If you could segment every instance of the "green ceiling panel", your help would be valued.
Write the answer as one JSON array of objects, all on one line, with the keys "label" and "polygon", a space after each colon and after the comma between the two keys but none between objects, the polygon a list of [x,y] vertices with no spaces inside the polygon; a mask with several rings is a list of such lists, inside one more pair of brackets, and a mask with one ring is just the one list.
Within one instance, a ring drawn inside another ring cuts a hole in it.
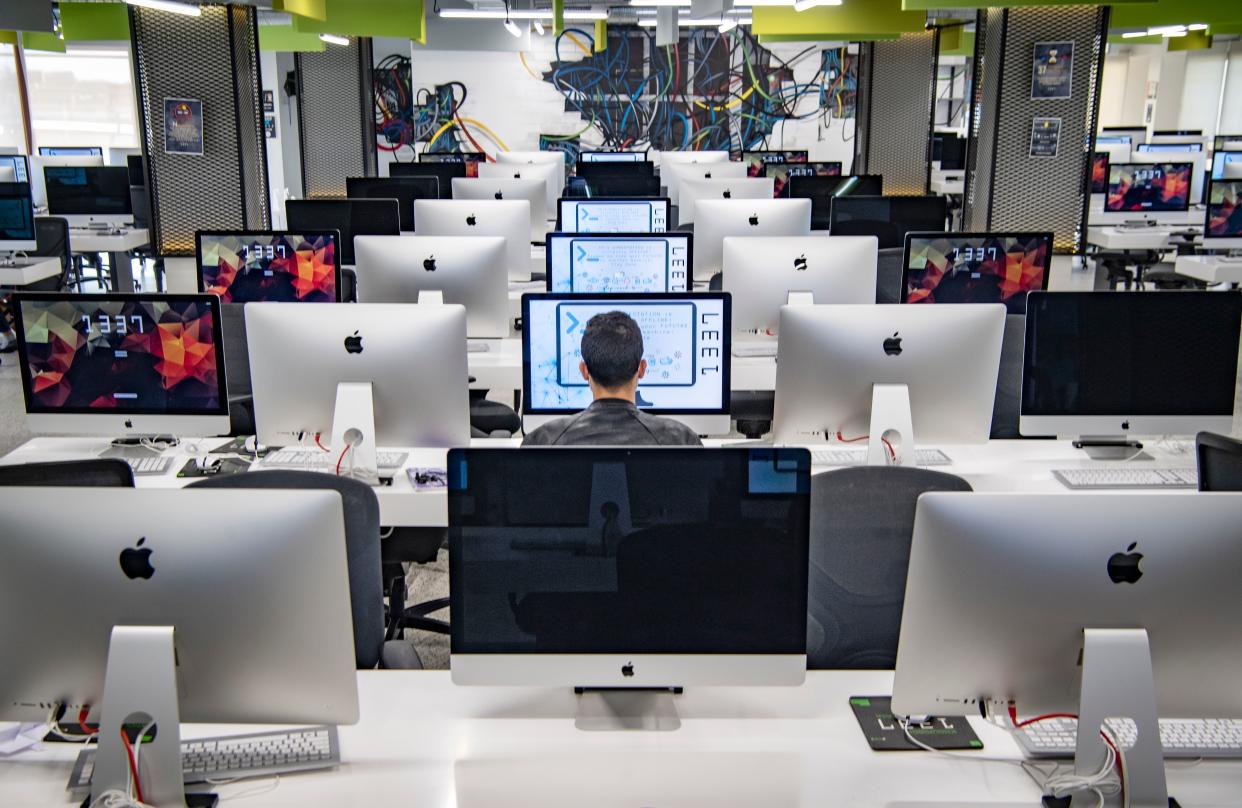
[{"label": "green ceiling panel", "polygon": [[1122,6],[1114,6],[1110,19],[1110,27],[1114,29],[1128,29],[1154,26],[1199,23],[1242,23],[1242,3],[1237,0],[1159,0],[1159,2],[1142,4],[1129,4]]},{"label": "green ceiling panel", "polygon": [[55,34],[40,32],[22,32],[22,42],[25,49],[32,50],[57,52],[64,53],[66,49],[65,42]]},{"label": "green ceiling panel", "polygon": [[[1022,7],[1092,5],[1081,0],[902,0],[902,7],[906,10],[940,10],[964,8],[973,8],[1006,7],[1011,8]],[[1158,0],[1111,0],[1110,5],[1141,3],[1152,4]]]},{"label": "green ceiling panel", "polygon": [[325,43],[320,40],[318,34],[299,31],[291,25],[285,26],[259,25],[259,45],[261,51],[286,52],[321,52],[326,48]]},{"label": "green ceiling panel", "polygon": [[66,41],[128,41],[130,37],[129,17],[126,5],[120,4],[61,2],[59,6],[63,33]]},{"label": "green ceiling panel", "polygon": [[306,33],[330,33],[348,36],[389,37],[407,37],[419,43],[425,43],[426,35],[424,0],[326,0],[327,20],[318,20],[295,15],[292,23],[296,30]]},{"label": "green ceiling panel", "polygon": [[327,0],[273,0],[273,9],[308,18],[322,21],[327,19]]},{"label": "green ceiling panel", "polygon": [[757,35],[804,35],[819,39],[857,39],[862,35],[895,34],[925,30],[926,14],[920,11],[902,11],[901,0],[845,0],[841,6],[818,6],[799,13],[791,7],[762,6],[753,8],[752,32]]},{"label": "green ceiling panel", "polygon": [[1168,50],[1171,52],[1197,50],[1204,49],[1211,49],[1213,42],[1213,37],[1201,31],[1193,31],[1182,37],[1169,38]]}]

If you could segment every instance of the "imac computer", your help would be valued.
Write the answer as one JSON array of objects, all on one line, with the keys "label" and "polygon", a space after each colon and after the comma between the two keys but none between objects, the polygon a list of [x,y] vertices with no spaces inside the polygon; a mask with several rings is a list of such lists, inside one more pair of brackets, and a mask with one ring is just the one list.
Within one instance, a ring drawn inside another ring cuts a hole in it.
[{"label": "imac computer", "polygon": [[525,164],[503,163],[484,163],[479,166],[478,178],[482,180],[501,180],[506,179],[539,181],[545,190],[543,206],[539,211],[542,221],[554,216],[556,201],[562,196],[564,189],[564,166],[552,163],[543,162]]},{"label": "imac computer", "polygon": [[722,242],[726,236],[802,236],[810,234],[811,206],[810,199],[759,199],[755,200],[713,199],[698,202],[700,220],[696,227],[696,247],[693,266],[695,280],[707,281],[722,268]]},{"label": "imac computer", "polygon": [[216,295],[152,295],[31,293],[16,295],[14,310],[28,428],[34,433],[77,434],[137,438],[154,435],[217,436],[230,430],[219,299]]},{"label": "imac computer", "polygon": [[1242,151],[1218,151],[1213,154],[1211,173],[1211,180],[1242,179]]},{"label": "imac computer", "polygon": [[30,178],[28,158],[24,155],[0,155],[0,181],[30,183]]},{"label": "imac computer", "polygon": [[733,354],[740,356],[776,356],[780,308],[798,296],[811,303],[828,304],[874,304],[876,300],[878,241],[872,236],[837,236],[811,235],[786,237],[725,237],[722,244],[722,290],[731,294],[733,302]]},{"label": "imac computer", "polygon": [[946,226],[947,200],[941,196],[877,197],[845,196],[832,198],[829,229],[832,235],[873,235],[878,238],[880,249],[902,247],[907,232],[943,232]]},{"label": "imac computer", "polygon": [[1132,154],[1130,162],[1134,164],[1191,164],[1189,204],[1196,205],[1202,203],[1206,177],[1209,168],[1209,164],[1204,154],[1195,152],[1184,151],[1180,152],[1136,152]]},{"label": "imac computer", "polygon": [[[1242,718],[1242,693],[1236,677],[1242,666],[1242,624],[1237,620],[1236,573],[1242,561],[1237,525],[1242,524],[1242,494],[990,493],[930,492],[919,497],[915,516],[891,704],[895,715],[1077,715],[1075,769],[1080,778],[1096,780],[1111,758],[1101,734],[1105,719],[1130,718],[1135,740],[1124,752],[1125,805],[1170,806],[1158,718]],[[1098,805],[1103,798],[1085,786],[1074,796],[1073,805]]]},{"label": "imac computer", "polygon": [[580,178],[588,178],[626,176],[654,176],[654,164],[646,161],[638,162],[586,162],[580,161],[576,164],[574,174]]},{"label": "imac computer", "polygon": [[765,176],[765,166],[770,165],[808,163],[810,153],[806,150],[757,150],[749,151],[743,150],[741,154],[741,161],[746,167],[748,177],[760,177]]},{"label": "imac computer", "polygon": [[1121,144],[1111,145],[1107,143],[1103,143],[1097,140],[1095,149],[1096,153],[1107,153],[1110,163],[1127,163],[1131,162],[1131,156],[1133,152],[1128,144]]},{"label": "imac computer", "polygon": [[[358,303],[420,303],[420,294],[432,291],[440,292],[444,303],[463,305],[466,311],[466,334],[471,339],[495,339],[508,337],[510,328],[506,238],[498,236],[444,236],[403,235],[399,236],[364,236],[356,240]],[[485,342],[470,347],[486,348]]]},{"label": "imac computer", "polygon": [[1123,146],[1130,150],[1133,145],[1131,135],[1124,135],[1110,134],[1106,135],[1102,134],[1096,136],[1095,143],[1097,149],[1106,146]]},{"label": "imac computer", "polygon": [[747,177],[746,166],[739,162],[710,162],[706,163],[676,163],[664,167],[661,172],[661,179],[664,183],[674,204],[680,206],[680,190],[682,182],[689,179],[730,179],[735,180]]},{"label": "imac computer", "polygon": [[1129,449],[1128,436],[1192,435],[1204,430],[1228,434],[1231,428],[1237,377],[1242,293],[1186,291],[1164,294],[1035,292],[1028,299],[1019,432],[1024,436],[1079,436],[1082,448]]},{"label": "imac computer", "polygon": [[785,195],[791,198],[803,198],[810,199],[812,204],[812,227],[817,230],[827,230],[831,222],[831,200],[838,196],[881,196],[883,192],[882,175],[848,175],[823,177],[818,176],[790,176]]},{"label": "imac computer", "polygon": [[418,157],[418,163],[440,163],[461,164],[466,167],[466,177],[478,177],[478,166],[486,161],[486,155],[481,152],[457,152],[431,153],[421,152]]},{"label": "imac computer", "polygon": [[117,227],[132,224],[133,220],[128,171],[126,167],[95,167],[47,166],[43,170],[49,215],[64,217],[71,226],[83,227],[93,225],[103,225]]},{"label": "imac computer", "polygon": [[103,157],[103,148],[98,146],[86,147],[58,146],[50,147],[42,146],[38,148],[38,156],[65,157],[80,157],[84,156],[93,157]]},{"label": "imac computer", "polygon": [[680,201],[678,209],[678,225],[690,224],[694,223],[696,206],[699,201],[709,199],[773,199],[774,180],[770,178],[754,177],[728,179],[683,179],[679,186]]},{"label": "imac computer", "polygon": [[142,159],[142,152],[141,148],[135,147],[110,147],[106,148],[104,155],[106,165],[111,166],[127,167],[131,158],[135,158]]},{"label": "imac computer", "polygon": [[914,465],[916,443],[983,443],[989,438],[1005,320],[1005,307],[998,304],[916,306],[888,304],[869,306],[829,305],[793,305],[782,308],[777,363],[773,436],[776,443],[868,440],[868,462],[873,465]]},{"label": "imac computer", "polygon": [[[358,721],[357,677],[342,499],[335,491],[94,488],[74,487],[5,488],[0,503],[6,562],[0,569],[0,641],[5,649],[5,673],[0,678],[0,720],[47,722],[50,712],[64,712],[66,724],[79,716],[100,728],[91,748],[90,805],[111,803],[105,792],[131,793],[122,726],[134,732],[151,720],[157,725],[134,755],[145,805],[185,806],[180,723],[347,724]],[[89,605],[48,595],[57,591],[89,593]],[[68,802],[63,793],[48,793],[43,803]],[[314,640],[309,642],[295,626],[314,626]]]},{"label": "imac computer", "polygon": [[1090,194],[1095,195],[1101,195],[1107,194],[1110,159],[1108,151],[1097,151],[1093,153],[1091,167]]},{"label": "imac computer", "polygon": [[1100,133],[1097,137],[1097,141],[1100,137],[1124,137],[1129,138],[1131,147],[1147,141],[1148,137],[1148,131],[1145,126],[1137,125],[1118,125],[1116,126],[1105,126],[1101,128]]},{"label": "imac computer", "polygon": [[530,243],[530,202],[526,200],[501,200],[490,199],[481,201],[453,200],[420,200],[415,202],[415,213],[419,226],[416,236],[503,236],[506,240],[506,269],[510,281],[530,281],[532,274],[532,263]]},{"label": "imac computer", "polygon": [[585,163],[628,162],[633,163],[648,162],[647,153],[634,151],[583,151],[579,153],[578,162]]},{"label": "imac computer", "polygon": [[693,686],[796,686],[804,682],[806,665],[807,587],[810,498],[810,455],[805,449],[749,448],[544,448],[532,449],[454,449],[448,455],[448,512],[452,611],[451,676],[458,685],[559,686],[578,689],[577,726],[585,730],[628,729],[673,730],[679,723],[671,693]]},{"label": "imac computer", "polygon": [[670,200],[666,198],[633,198],[615,197],[604,199],[581,199],[563,198],[558,201],[557,231],[572,233],[661,233],[670,230]]},{"label": "imac computer", "polygon": [[196,248],[199,291],[218,295],[223,303],[284,302],[338,302],[340,290],[339,234],[335,231],[295,233],[288,231],[196,231]]},{"label": "imac computer", "polygon": [[37,244],[30,184],[26,182],[0,182],[0,266],[5,266],[11,260],[8,254],[13,252],[36,250]]},{"label": "imac computer", "polygon": [[701,163],[716,163],[729,162],[731,158],[730,152],[726,150],[709,151],[679,150],[653,151],[662,174],[670,166],[682,164]]},{"label": "imac computer", "polygon": [[788,183],[790,178],[795,176],[826,177],[837,177],[842,175],[842,163],[838,161],[819,161],[802,163],[770,163],[765,165],[763,176],[773,179],[773,197],[788,197]]},{"label": "imac computer", "polygon": [[547,247],[547,292],[582,293],[689,292],[693,253],[693,234],[685,231],[659,234],[599,234],[549,233]]},{"label": "imac computer", "polygon": [[1170,142],[1160,142],[1142,143],[1138,145],[1135,151],[1139,153],[1156,152],[1156,153],[1173,152],[1203,152],[1203,143],[1199,142],[1188,142],[1172,141]]},{"label": "imac computer", "polygon": [[1131,221],[1180,222],[1189,209],[1194,167],[1191,163],[1155,163],[1110,163],[1108,189],[1102,213],[1097,215],[1100,224],[1117,224]]},{"label": "imac computer", "polygon": [[[659,198],[661,194],[660,178],[652,174],[636,173],[630,174],[590,174],[575,178],[575,183],[580,190],[577,196],[589,198]],[[600,166],[631,166],[635,164],[617,163],[596,163],[589,165]],[[567,189],[566,196],[572,195]]]},{"label": "imac computer", "polygon": [[1205,226],[1203,237],[1203,247],[1207,250],[1231,250],[1242,249],[1242,179],[1236,180],[1212,180],[1209,185],[1209,192]]},{"label": "imac computer", "polygon": [[389,176],[394,178],[407,177],[429,177],[437,179],[439,199],[452,199],[452,180],[456,178],[465,178],[467,174],[466,164],[462,162],[441,163],[425,162],[411,162],[407,163],[389,163]]},{"label": "imac computer", "polygon": [[1052,233],[1020,232],[964,233],[908,233],[905,240],[903,263],[902,303],[1003,303],[1010,314],[1025,314],[1028,292],[1046,290],[1050,274],[1053,242]]},{"label": "imac computer", "polygon": [[546,194],[547,181],[530,179],[487,179],[481,176],[477,178],[457,179],[453,180],[453,195],[455,201],[524,201],[528,203],[527,214],[528,222],[526,244],[544,243],[547,231]]},{"label": "imac computer", "polygon": [[399,225],[402,231],[411,232],[415,231],[414,208],[414,201],[420,199],[441,199],[438,177],[419,176],[383,177],[350,177],[346,179],[347,197],[351,199],[394,199],[398,201]]},{"label": "imac computer", "polygon": [[620,310],[633,317],[641,329],[648,370],[638,386],[637,406],[647,412],[669,416],[687,424],[699,434],[723,434],[729,431],[730,377],[730,297],[724,293],[632,294],[590,295],[541,293],[523,295],[523,422],[527,432],[556,417],[575,415],[592,404],[592,392],[580,370],[582,334],[591,318],[597,314]]},{"label": "imac computer", "polygon": [[316,232],[334,230],[340,233],[340,263],[344,266],[351,266],[355,264],[354,237],[360,235],[397,235],[401,232],[399,204],[395,199],[331,199],[291,200],[285,202],[288,230],[295,232]]},{"label": "imac computer", "polygon": [[549,186],[555,185],[555,192],[550,191],[549,211],[556,200],[563,194],[567,167],[565,153],[561,151],[504,151],[495,153],[495,163],[489,164],[485,162],[480,164],[477,176],[485,177],[483,165],[519,165],[526,166],[537,165],[554,166],[555,170],[550,177]]},{"label": "imac computer", "polygon": [[962,171],[965,167],[967,144],[967,140],[956,133],[950,132],[938,132],[933,135],[932,148],[932,161],[938,163],[941,171]]}]

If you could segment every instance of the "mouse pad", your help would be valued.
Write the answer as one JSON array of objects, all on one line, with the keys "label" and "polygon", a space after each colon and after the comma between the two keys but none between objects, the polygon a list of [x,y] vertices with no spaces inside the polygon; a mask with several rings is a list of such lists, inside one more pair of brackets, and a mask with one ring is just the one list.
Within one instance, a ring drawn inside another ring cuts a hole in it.
[{"label": "mouse pad", "polygon": [[[873,696],[869,697],[851,697],[849,701],[859,725],[871,748],[878,751],[906,751],[920,749],[907,739],[900,725],[890,710],[891,696]],[[933,717],[928,725],[911,728],[911,735],[926,745],[939,750],[982,749],[983,745],[965,717]]]}]

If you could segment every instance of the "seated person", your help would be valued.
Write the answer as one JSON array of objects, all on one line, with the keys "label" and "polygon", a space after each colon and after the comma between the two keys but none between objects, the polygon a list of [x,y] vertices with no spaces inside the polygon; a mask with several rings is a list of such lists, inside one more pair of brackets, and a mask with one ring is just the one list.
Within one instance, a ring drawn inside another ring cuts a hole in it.
[{"label": "seated person", "polygon": [[642,335],[637,323],[628,315],[619,311],[597,314],[588,321],[581,343],[580,372],[589,385],[594,401],[587,409],[578,414],[554,420],[526,435],[522,446],[556,446],[579,445],[614,446],[639,445],[675,446],[698,446],[702,443],[692,429],[679,422],[641,412],[635,404],[638,384],[647,372]]}]

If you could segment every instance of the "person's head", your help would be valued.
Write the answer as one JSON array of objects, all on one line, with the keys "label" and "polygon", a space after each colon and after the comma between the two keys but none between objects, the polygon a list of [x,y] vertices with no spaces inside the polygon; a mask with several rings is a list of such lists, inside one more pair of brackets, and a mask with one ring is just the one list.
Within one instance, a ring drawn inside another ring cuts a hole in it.
[{"label": "person's head", "polygon": [[622,398],[634,401],[639,380],[645,375],[647,364],[643,357],[643,338],[637,323],[628,315],[618,310],[595,315],[588,321],[581,343],[582,361],[579,368],[584,379],[588,381],[594,398]]}]

